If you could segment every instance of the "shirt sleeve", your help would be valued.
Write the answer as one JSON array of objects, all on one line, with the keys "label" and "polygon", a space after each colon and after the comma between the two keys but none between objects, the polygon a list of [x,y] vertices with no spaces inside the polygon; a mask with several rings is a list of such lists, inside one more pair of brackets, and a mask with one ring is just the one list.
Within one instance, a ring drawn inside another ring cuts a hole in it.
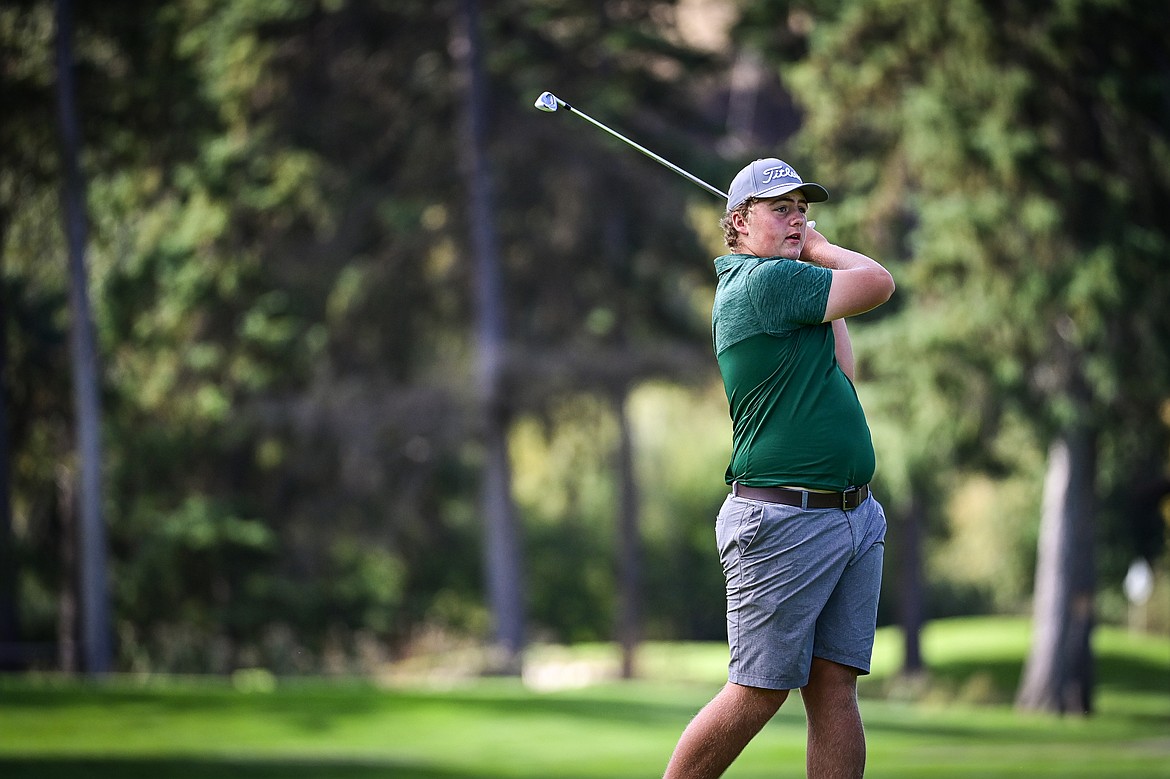
[{"label": "shirt sleeve", "polygon": [[823,323],[832,279],[832,270],[798,261],[780,259],[761,263],[751,272],[748,293],[762,325],[771,334],[784,333],[803,326]]}]

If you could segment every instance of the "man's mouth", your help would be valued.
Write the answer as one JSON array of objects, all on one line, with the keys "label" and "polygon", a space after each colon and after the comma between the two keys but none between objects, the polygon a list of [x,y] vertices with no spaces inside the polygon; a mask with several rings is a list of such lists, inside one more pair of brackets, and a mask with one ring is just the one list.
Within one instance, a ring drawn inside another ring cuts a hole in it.
[{"label": "man's mouth", "polygon": [[799,242],[801,238],[800,232],[794,232],[787,236],[786,240]]}]

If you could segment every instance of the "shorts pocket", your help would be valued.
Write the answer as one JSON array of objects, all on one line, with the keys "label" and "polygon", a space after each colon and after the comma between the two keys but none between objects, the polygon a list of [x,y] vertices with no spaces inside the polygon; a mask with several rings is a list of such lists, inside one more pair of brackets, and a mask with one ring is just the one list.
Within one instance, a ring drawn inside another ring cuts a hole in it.
[{"label": "shorts pocket", "polygon": [[757,502],[729,498],[725,503],[717,519],[716,526],[716,538],[721,558],[726,562],[730,556],[737,556],[745,554],[758,534],[763,518],[763,507]]}]

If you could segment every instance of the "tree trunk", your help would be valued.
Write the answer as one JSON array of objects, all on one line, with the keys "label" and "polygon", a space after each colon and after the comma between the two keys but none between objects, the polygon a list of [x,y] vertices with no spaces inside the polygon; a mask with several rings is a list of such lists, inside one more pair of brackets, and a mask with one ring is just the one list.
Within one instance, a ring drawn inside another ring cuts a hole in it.
[{"label": "tree trunk", "polygon": [[522,581],[522,565],[515,510],[510,491],[510,478],[505,423],[495,418],[486,434],[486,460],[482,486],[482,508],[485,519],[485,561],[489,600],[495,622],[495,640],[501,656],[491,672],[514,675],[522,671],[522,654],[525,642],[525,615]]},{"label": "tree trunk", "polygon": [[519,673],[525,639],[525,625],[522,564],[515,508],[512,501],[507,446],[508,413],[503,395],[504,347],[502,293],[492,201],[492,185],[486,152],[487,80],[482,58],[477,0],[463,0],[453,28],[451,45],[459,82],[462,140],[461,147],[463,172],[469,194],[470,231],[474,264],[474,290],[479,401],[483,419],[486,465],[482,478],[482,508],[485,525],[485,561],[488,596],[495,623],[495,640],[503,655],[498,673]]},{"label": "tree trunk", "polygon": [[641,550],[638,494],[630,420],[626,410],[625,397],[615,396],[614,403],[620,430],[617,458],[617,468],[620,487],[617,536],[619,609],[617,631],[622,656],[621,675],[625,680],[636,676],[636,655],[641,636]]},{"label": "tree trunk", "polygon": [[1094,617],[1093,591],[1094,587],[1093,530],[1096,460],[1096,438],[1093,431],[1080,426],[1065,431],[1051,444],[1044,490],[1033,607],[1033,638],[1016,701],[1018,709],[1087,714],[1092,712],[1093,666],[1090,643]]},{"label": "tree trunk", "polygon": [[57,622],[57,666],[59,671],[65,674],[74,674],[79,670],[78,639],[81,633],[78,611],[78,568],[77,557],[78,535],[76,519],[76,476],[68,466],[62,466],[57,469],[57,499],[56,514],[58,537],[58,552],[61,565],[61,572],[58,583]]},{"label": "tree trunk", "polygon": [[[3,285],[0,281],[0,671],[14,671],[23,669],[20,629],[17,563],[11,517],[10,438],[8,419],[8,367],[7,336],[8,310]],[[4,247],[5,221],[0,218],[0,247]]]},{"label": "tree trunk", "polygon": [[4,290],[0,290],[0,671],[21,670],[23,664],[20,649],[20,599],[16,590],[16,541],[12,531],[12,483],[9,479],[8,456],[8,334],[7,330],[8,316],[2,297]]},{"label": "tree trunk", "polygon": [[754,130],[757,109],[766,71],[761,56],[751,49],[744,48],[737,53],[731,69],[730,76],[726,130],[721,150],[738,155],[760,143]]},{"label": "tree trunk", "polygon": [[72,7],[70,0],[57,0],[57,97],[63,161],[62,210],[69,257],[69,297],[72,319],[70,337],[80,489],[78,494],[81,630],[81,655],[84,672],[99,675],[110,670],[112,662],[109,598],[106,570],[107,548],[102,506],[101,471],[101,414],[97,349],[88,293],[85,260],[86,233],[85,186],[80,167],[81,136],[75,100]]},{"label": "tree trunk", "polygon": [[921,651],[921,632],[924,621],[924,610],[921,540],[923,525],[923,499],[921,490],[915,485],[912,490],[903,520],[900,524],[896,553],[899,620],[903,635],[904,653],[902,674],[912,676],[921,673],[924,667]]}]

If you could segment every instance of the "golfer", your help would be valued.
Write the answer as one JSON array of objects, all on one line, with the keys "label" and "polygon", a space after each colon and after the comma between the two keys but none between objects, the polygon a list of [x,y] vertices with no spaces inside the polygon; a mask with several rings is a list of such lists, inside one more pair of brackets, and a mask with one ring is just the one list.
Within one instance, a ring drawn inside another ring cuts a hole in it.
[{"label": "golfer", "polygon": [[856,698],[856,676],[869,672],[881,575],[886,519],[868,486],[876,465],[869,429],[853,385],[854,359],[845,319],[886,303],[895,289],[891,275],[873,259],[831,243],[808,224],[809,204],[829,199],[822,185],[804,182],[791,166],[775,158],[753,161],[733,179],[722,224],[730,254],[715,259],[718,280],[713,309],[713,342],[733,422],[733,452],[725,478],[732,489],[716,519],[716,538],[726,579],[729,682],[685,729],[669,762],[666,779],[720,777],[794,690],[799,688],[808,720],[806,771],[809,777],[862,777],[865,763],[865,738]]}]

